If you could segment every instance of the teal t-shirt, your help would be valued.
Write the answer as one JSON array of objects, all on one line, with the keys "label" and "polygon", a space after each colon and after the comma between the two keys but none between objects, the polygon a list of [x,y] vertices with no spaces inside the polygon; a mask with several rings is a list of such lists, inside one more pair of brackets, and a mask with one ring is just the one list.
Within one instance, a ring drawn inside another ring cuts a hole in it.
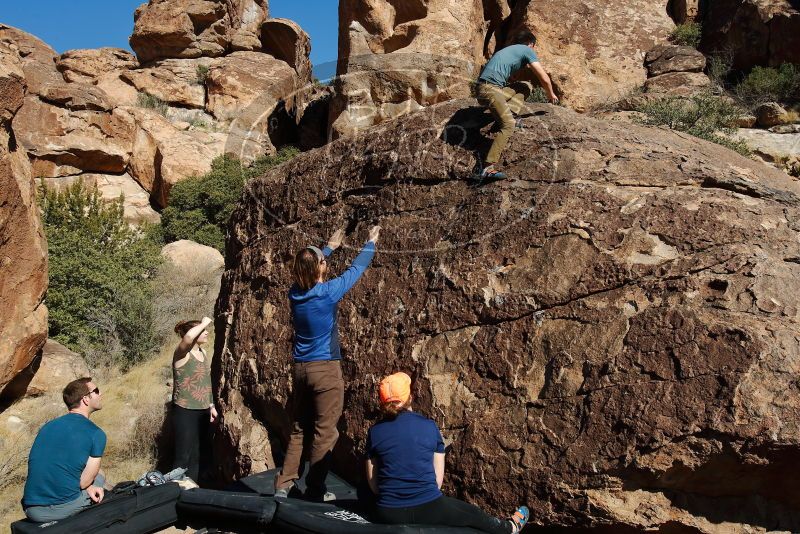
[{"label": "teal t-shirt", "polygon": [[82,415],[73,413],[69,413],[45,424],[37,434],[29,455],[28,464],[28,475],[26,480],[22,502],[23,507],[53,505],[69,502],[78,498],[81,492],[80,477],[90,457],[102,457],[106,443],[106,435],[100,428]]},{"label": "teal t-shirt", "polygon": [[505,86],[512,74],[531,63],[538,62],[538,57],[534,51],[526,45],[520,44],[515,44],[504,48],[494,54],[485,66],[481,73],[479,80],[495,85],[501,86]]}]

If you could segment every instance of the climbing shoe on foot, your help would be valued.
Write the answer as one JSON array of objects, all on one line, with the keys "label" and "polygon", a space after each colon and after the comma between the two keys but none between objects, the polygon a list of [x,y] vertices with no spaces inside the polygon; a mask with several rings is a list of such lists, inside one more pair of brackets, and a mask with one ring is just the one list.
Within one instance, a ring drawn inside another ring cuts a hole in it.
[{"label": "climbing shoe on foot", "polygon": [[511,517],[510,521],[511,521],[514,527],[514,532],[515,534],[520,532],[528,522],[530,515],[529,509],[525,506],[520,506]]}]

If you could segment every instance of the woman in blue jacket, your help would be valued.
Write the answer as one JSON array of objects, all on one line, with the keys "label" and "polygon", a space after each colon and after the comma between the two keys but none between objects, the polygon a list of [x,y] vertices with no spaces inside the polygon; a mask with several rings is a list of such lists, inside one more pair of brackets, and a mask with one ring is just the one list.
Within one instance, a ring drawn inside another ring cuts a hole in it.
[{"label": "woman in blue jacket", "polygon": [[344,386],[340,362],[341,358],[338,335],[337,318],[337,304],[367,269],[375,253],[375,245],[380,235],[380,226],[370,228],[368,240],[349,268],[340,276],[326,282],[327,266],[326,258],[342,244],[344,230],[337,231],[322,250],[312,246],[302,249],[295,255],[293,267],[294,283],[289,292],[294,330],[293,369],[294,422],[283,466],[275,480],[276,497],[286,497],[300,474],[304,440],[309,442],[308,459],[311,465],[306,478],[306,497],[313,500],[325,501],[335,499],[335,495],[326,491],[325,480],[329,467],[331,453],[338,438],[337,424],[343,410]]},{"label": "woman in blue jacket", "polygon": [[380,405],[385,418],[369,429],[367,439],[366,477],[372,492],[377,495],[376,518],[380,523],[439,525],[477,529],[492,534],[516,534],[522,530],[529,518],[529,509],[524,506],[519,507],[509,519],[505,520],[490,516],[474,505],[443,495],[440,489],[443,482],[445,466],[445,448],[441,434],[435,422],[411,410],[411,379],[407,374],[400,372],[384,378],[379,385]]}]

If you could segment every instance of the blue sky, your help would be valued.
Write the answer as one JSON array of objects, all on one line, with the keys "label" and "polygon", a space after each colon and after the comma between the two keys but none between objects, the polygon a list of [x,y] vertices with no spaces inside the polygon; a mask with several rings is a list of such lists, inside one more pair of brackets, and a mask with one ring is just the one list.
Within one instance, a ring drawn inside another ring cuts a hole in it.
[{"label": "blue sky", "polygon": [[[133,28],[133,11],[146,0],[1,0],[0,22],[19,28],[40,38],[60,53],[70,49],[110,46],[129,49],[128,40]],[[337,60],[338,2],[334,0],[269,0],[270,16],[288,18],[298,23],[310,35],[312,43],[311,61],[317,67]],[[336,70],[328,65],[318,75]]]}]

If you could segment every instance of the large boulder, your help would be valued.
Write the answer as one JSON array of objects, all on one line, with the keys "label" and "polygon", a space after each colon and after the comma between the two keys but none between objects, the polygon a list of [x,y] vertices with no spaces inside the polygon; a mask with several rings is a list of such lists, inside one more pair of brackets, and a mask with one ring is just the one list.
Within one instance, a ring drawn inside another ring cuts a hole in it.
[{"label": "large boulder", "polygon": [[777,66],[785,62],[800,64],[800,7],[792,0],[715,0],[708,3],[703,18],[703,28],[700,49],[708,54],[721,53],[731,53],[732,67],[738,70],[746,70],[758,65],[763,66]]},{"label": "large boulder", "polygon": [[263,51],[280,60],[284,61],[294,68],[301,84],[309,84],[312,80],[312,67],[309,59],[311,44],[308,34],[296,23],[288,19],[280,18],[272,18],[264,22],[261,27],[261,39]]},{"label": "large boulder", "polygon": [[161,207],[167,207],[170,189],[177,182],[189,177],[203,175],[210,171],[213,159],[225,153],[226,135],[222,133],[196,132],[181,131],[162,116],[151,110],[135,107],[119,107],[115,111],[134,125],[132,153],[128,170],[134,179],[150,194],[152,202]]},{"label": "large boulder", "polygon": [[43,348],[41,358],[35,369],[31,368],[28,372],[35,373],[25,393],[29,396],[39,396],[48,393],[60,392],[69,382],[78,378],[91,376],[91,372],[82,356],[70,350],[66,347],[53,339],[48,339]]},{"label": "large boulder", "polygon": [[[52,104],[35,95],[29,95],[13,121],[13,128],[18,141],[31,157],[35,177],[52,177],[72,175],[84,172],[121,173],[125,171],[130,158],[133,132],[133,124],[116,110],[112,113],[83,109],[71,109]],[[73,84],[68,84],[68,93],[74,89]]]},{"label": "large boulder", "polygon": [[267,0],[151,0],[138,8],[134,15],[135,24],[133,33],[130,38],[130,44],[142,64],[161,59],[179,58],[219,57],[233,50],[257,50],[261,47],[260,38],[260,26],[268,16]]},{"label": "large boulder", "polygon": [[133,69],[139,66],[135,56],[126,50],[117,48],[105,47],[97,49],[76,49],[65,52],[57,60],[56,66],[67,82],[95,83],[97,79],[104,76],[113,71]]},{"label": "large boulder", "polygon": [[28,159],[23,151],[10,145],[10,119],[22,103],[26,88],[18,64],[10,63],[0,53],[0,142],[0,203],[2,215],[0,219],[0,264],[2,272],[0,279],[0,396],[5,400],[17,397],[24,392],[27,383],[24,373],[32,364],[47,338],[47,310],[43,302],[47,284],[47,248],[36,200],[35,184]]},{"label": "large boulder", "polygon": [[648,72],[648,76],[653,77],[672,72],[701,72],[705,69],[706,63],[706,59],[704,55],[693,47],[677,45],[659,45],[648,52],[645,57],[645,63]]},{"label": "large boulder", "polygon": [[180,240],[164,246],[161,251],[169,273],[177,280],[181,280],[187,293],[191,293],[203,302],[213,303],[219,292],[221,278],[224,268],[224,259],[221,253],[213,247],[206,246],[189,240]]},{"label": "large boulder", "polygon": [[0,60],[18,62],[24,73],[29,93],[37,94],[46,86],[65,82],[63,76],[56,70],[56,61],[57,55],[52,48],[36,37],[16,28],[0,23],[0,54],[5,57]]},{"label": "large boulder", "polygon": [[203,109],[206,103],[205,86],[205,73],[208,69],[211,60],[207,58],[197,59],[170,59],[157,62],[150,67],[125,71],[121,73],[121,78],[133,86],[139,92],[151,95],[171,105],[185,107]]},{"label": "large boulder", "polygon": [[585,110],[597,105],[615,101],[643,84],[647,76],[643,61],[646,53],[656,45],[664,42],[674,25],[665,8],[666,3],[649,0],[568,0],[564,2],[548,3],[529,0],[519,0],[512,10],[509,38],[523,28],[533,31],[538,37],[537,51],[545,68],[550,74],[564,102],[575,109]]},{"label": "large boulder", "polygon": [[452,2],[446,0],[414,1],[376,0],[342,0],[339,9],[339,54],[336,92],[330,108],[330,121],[333,137],[348,134],[434,103],[469,95],[469,82],[478,76],[484,37],[484,20],[482,4],[478,1]]},{"label": "large boulder", "polygon": [[496,513],[507,513],[510,503],[529,503],[535,525],[630,526],[630,531],[727,532],[797,531],[800,527],[800,492],[785,473],[800,455],[799,327],[800,186],[785,174],[687,134],[589,118],[560,107],[534,104],[501,161],[511,179],[489,184],[469,182],[477,154],[488,148],[491,117],[468,99],[441,104],[306,153],[248,183],[229,227],[223,283],[216,311],[215,389],[223,414],[218,440],[223,475],[232,478],[269,465],[289,432],[292,327],[286,292],[291,282],[290,258],[297,248],[324,241],[335,227],[348,227],[347,246],[330,258],[332,274],[344,271],[375,222],[384,228],[374,264],[338,307],[347,402],[334,455],[337,471],[352,479],[360,477],[367,428],[378,419],[375,385],[383,374],[404,369],[415,377],[415,409],[434,418],[452,444],[444,489]]}]

